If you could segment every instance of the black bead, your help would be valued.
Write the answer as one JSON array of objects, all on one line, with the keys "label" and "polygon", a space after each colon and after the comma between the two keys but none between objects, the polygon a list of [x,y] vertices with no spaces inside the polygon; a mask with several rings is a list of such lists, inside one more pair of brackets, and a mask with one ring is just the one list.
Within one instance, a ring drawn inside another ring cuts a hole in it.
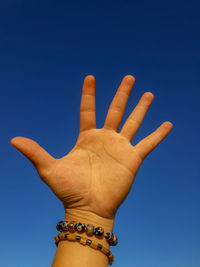
[{"label": "black bead", "polygon": [[87,239],[86,243],[89,245],[93,242],[91,241],[93,240]]},{"label": "black bead", "polygon": [[[96,227],[94,230],[94,235],[98,237],[102,237],[104,234],[103,228],[99,227]],[[102,229],[102,231],[99,230]]]},{"label": "black bead", "polygon": [[113,235],[113,233],[111,232],[107,232],[105,235],[106,240],[108,240],[112,239]]},{"label": "black bead", "polygon": [[100,244],[98,244],[98,249],[102,249],[102,245]]},{"label": "black bead", "polygon": [[115,240],[110,240],[109,243],[111,246],[116,246],[118,243],[118,239],[117,236]]},{"label": "black bead", "polygon": [[80,236],[76,236],[76,240],[80,241],[81,237]]},{"label": "black bead", "polygon": [[68,234],[65,234],[65,238],[69,237],[68,236]]},{"label": "black bead", "polygon": [[106,255],[109,256],[111,255],[111,251],[108,251]]},{"label": "black bead", "polygon": [[63,221],[59,221],[56,227],[56,228],[58,231],[62,231],[62,225]]}]

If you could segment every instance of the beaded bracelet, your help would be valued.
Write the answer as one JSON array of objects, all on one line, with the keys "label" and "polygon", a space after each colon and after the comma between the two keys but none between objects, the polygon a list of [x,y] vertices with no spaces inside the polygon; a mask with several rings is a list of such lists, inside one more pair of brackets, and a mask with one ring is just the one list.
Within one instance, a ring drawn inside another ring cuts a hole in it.
[{"label": "beaded bracelet", "polygon": [[88,239],[85,238],[78,235],[72,234],[67,234],[63,232],[60,234],[58,234],[54,237],[56,246],[58,246],[58,243],[62,240],[77,241],[81,243],[79,244],[86,245],[87,245],[91,247],[92,248],[100,250],[100,251],[108,257],[109,265],[112,265],[114,261],[114,256],[112,252],[108,249],[103,246],[103,245],[96,242],[92,240]]},{"label": "beaded bracelet", "polygon": [[[95,229],[94,225],[90,224],[87,225],[87,226],[83,223],[77,223],[74,221],[68,222],[70,221],[61,221],[57,223],[56,229],[61,232],[66,232],[68,231],[72,233],[76,231],[80,233],[86,232],[87,235],[90,236],[94,235],[99,238],[103,238],[104,234],[104,229],[101,227],[96,227]],[[109,244],[109,245],[114,246],[116,246],[118,243],[118,239],[116,235],[115,236],[112,232],[108,232],[105,234],[105,238]]]}]

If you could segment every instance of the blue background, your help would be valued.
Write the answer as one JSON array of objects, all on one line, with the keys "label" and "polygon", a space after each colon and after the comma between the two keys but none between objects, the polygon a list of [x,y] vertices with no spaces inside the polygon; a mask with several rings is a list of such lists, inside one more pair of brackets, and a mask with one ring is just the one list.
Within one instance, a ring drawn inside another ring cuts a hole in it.
[{"label": "blue background", "polygon": [[114,267],[200,267],[200,193],[199,134],[200,126],[199,122],[200,108],[199,104],[200,90],[200,33],[199,1],[138,1],[83,1],[5,0],[0,2],[0,114],[1,119],[0,158],[1,169],[0,190],[0,210],[1,214],[0,227],[1,238],[0,247],[0,267],[46,267],[51,265],[56,250],[53,238],[56,233],[55,224],[65,216],[62,205],[46,185],[42,183],[36,171],[28,160],[9,143],[14,136],[23,136],[31,138],[36,141],[55,157],[61,157],[71,150],[78,136],[79,126],[79,107],[83,80],[86,75],[93,74],[96,78],[97,128],[102,128],[108,107],[123,77],[131,73],[136,79],[121,126],[137,103],[144,92],[149,91],[154,94],[155,98],[140,129],[133,140],[133,145],[152,132],[164,121],[171,121],[174,125],[169,135],[144,161],[138,173],[129,195],[118,211],[115,222],[114,231],[119,237],[119,245],[112,249],[115,256]]}]

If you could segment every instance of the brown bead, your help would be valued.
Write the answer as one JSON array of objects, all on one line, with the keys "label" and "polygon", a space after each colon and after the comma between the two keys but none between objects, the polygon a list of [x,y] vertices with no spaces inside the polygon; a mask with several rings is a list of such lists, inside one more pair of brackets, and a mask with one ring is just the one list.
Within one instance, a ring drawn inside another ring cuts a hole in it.
[{"label": "brown bead", "polygon": [[94,225],[90,224],[88,224],[86,228],[86,233],[88,236],[92,236],[94,231]]},{"label": "brown bead", "polygon": [[75,221],[71,221],[68,226],[69,231],[72,233],[73,233],[77,230],[75,230],[75,226],[76,222]]}]

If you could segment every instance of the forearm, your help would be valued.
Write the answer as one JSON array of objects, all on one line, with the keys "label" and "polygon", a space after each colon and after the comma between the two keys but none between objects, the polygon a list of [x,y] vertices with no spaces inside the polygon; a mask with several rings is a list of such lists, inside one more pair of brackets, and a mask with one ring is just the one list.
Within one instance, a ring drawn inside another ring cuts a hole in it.
[{"label": "forearm", "polygon": [[[107,256],[100,251],[90,247],[86,245],[82,245],[78,242],[64,240],[59,242],[54,260],[52,266],[53,267],[94,267],[108,267],[108,260]],[[104,232],[112,232],[114,224],[114,219],[109,219],[103,218],[95,214],[79,210],[66,210],[65,221],[72,221],[81,222],[86,224],[92,224],[95,226],[100,226],[104,228]],[[80,234],[76,233],[78,235],[87,239],[90,239],[101,244],[108,249],[110,249],[109,245],[105,238],[99,239],[94,236],[88,237],[85,232]]]}]

